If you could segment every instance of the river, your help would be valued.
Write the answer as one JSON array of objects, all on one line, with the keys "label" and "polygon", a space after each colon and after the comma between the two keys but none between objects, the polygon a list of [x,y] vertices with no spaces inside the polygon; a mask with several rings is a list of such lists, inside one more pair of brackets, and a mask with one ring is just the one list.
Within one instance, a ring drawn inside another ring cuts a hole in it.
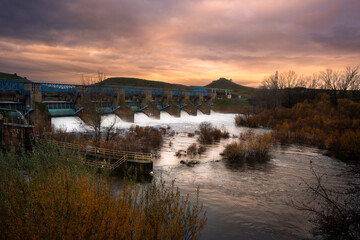
[{"label": "river", "polygon": [[[173,136],[165,137],[163,145],[159,152],[160,156],[154,162],[154,178],[162,178],[167,182],[174,180],[182,193],[189,193],[193,199],[197,188],[200,187],[200,198],[207,212],[208,222],[202,233],[202,239],[300,239],[311,238],[309,231],[311,227],[307,220],[307,215],[291,206],[290,201],[295,200],[303,201],[306,197],[303,181],[312,183],[314,179],[310,169],[310,161],[316,173],[326,173],[328,177],[326,185],[333,189],[344,189],[351,180],[349,176],[342,173],[349,170],[349,166],[345,163],[333,158],[323,155],[323,151],[315,148],[293,145],[284,147],[278,146],[271,151],[271,160],[265,164],[245,165],[231,165],[218,154],[223,150],[225,145],[237,139],[233,137],[208,146],[206,152],[196,159],[201,162],[193,167],[180,164],[181,159],[175,156],[175,152],[179,150],[186,150],[189,145],[196,142],[196,137],[189,137],[188,133],[196,131],[201,122],[207,121],[220,128],[225,128],[229,131],[231,136],[239,136],[240,132],[246,132],[247,128],[235,127],[233,114],[224,114],[212,112],[211,115],[204,115],[198,112],[198,116],[190,116],[182,111],[181,118],[175,118],[162,111],[160,120],[150,119],[143,113],[135,113],[135,124],[127,123],[112,115],[104,116],[104,125],[109,124],[116,120],[116,127],[127,128],[132,125],[169,127],[177,133]],[[80,120],[75,117],[52,118],[53,125],[57,128],[65,128],[69,131],[82,131],[78,124]],[[267,131],[262,129],[256,131]]]}]

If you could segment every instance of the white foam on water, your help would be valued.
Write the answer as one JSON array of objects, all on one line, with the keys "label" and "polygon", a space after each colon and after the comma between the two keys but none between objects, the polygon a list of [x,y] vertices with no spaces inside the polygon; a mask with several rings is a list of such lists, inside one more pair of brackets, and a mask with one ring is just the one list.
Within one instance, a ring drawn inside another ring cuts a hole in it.
[{"label": "white foam on water", "polygon": [[135,113],[134,116],[134,122],[137,123],[149,123],[156,119],[153,119],[149,118],[146,114],[139,112],[140,113]]},{"label": "white foam on water", "polygon": [[57,117],[51,118],[51,123],[54,127],[55,129],[60,130],[68,131],[69,132],[74,131],[78,131],[80,132],[86,130],[82,127],[86,125],[85,124],[79,117],[70,116],[68,117]]},{"label": "white foam on water", "polygon": [[[236,128],[234,122],[235,114],[225,114],[211,111],[211,115],[206,115],[198,111],[197,116],[192,116],[182,110],[181,113],[181,117],[175,117],[164,111],[160,111],[160,119],[154,119],[149,117],[143,113],[134,113],[134,123],[130,123],[120,119],[117,115],[113,114],[106,115],[102,117],[102,127],[108,127],[115,123],[114,128],[121,128],[123,129],[128,128],[133,125],[146,126],[158,126],[165,127],[169,126],[176,131],[182,131],[189,132],[198,129],[198,125],[202,122],[210,122],[214,126],[221,128],[226,128],[230,133],[239,134],[239,128]],[[80,131],[78,132],[86,131],[86,126],[79,117],[57,117],[52,119],[52,123],[56,129],[62,129],[68,131]]]},{"label": "white foam on water", "polygon": [[189,117],[190,116],[186,111],[182,110],[181,111],[180,116],[183,117]]},{"label": "white foam on water", "polygon": [[108,127],[114,124],[114,128],[127,128],[134,124],[124,121],[116,115],[114,114],[108,114],[110,115],[106,115],[102,116],[102,126],[104,127]]},{"label": "white foam on water", "polygon": [[199,110],[197,110],[197,116],[204,116],[206,114],[204,114]]}]

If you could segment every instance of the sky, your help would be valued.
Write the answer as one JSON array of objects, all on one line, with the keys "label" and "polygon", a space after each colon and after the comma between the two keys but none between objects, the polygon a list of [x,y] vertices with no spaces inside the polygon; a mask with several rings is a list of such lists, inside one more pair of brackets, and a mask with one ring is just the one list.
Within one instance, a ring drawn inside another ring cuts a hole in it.
[{"label": "sky", "polygon": [[120,76],[125,77],[133,77],[191,85],[204,85],[221,77],[231,79],[235,82],[249,86],[259,86],[264,77],[278,71],[294,70],[300,75],[309,75],[329,68],[340,69],[349,66],[360,65],[360,0],[354,0],[115,0],[0,0],[0,72],[16,73],[32,80],[75,83],[79,83],[83,77],[92,76],[98,72],[103,72],[108,77]]}]

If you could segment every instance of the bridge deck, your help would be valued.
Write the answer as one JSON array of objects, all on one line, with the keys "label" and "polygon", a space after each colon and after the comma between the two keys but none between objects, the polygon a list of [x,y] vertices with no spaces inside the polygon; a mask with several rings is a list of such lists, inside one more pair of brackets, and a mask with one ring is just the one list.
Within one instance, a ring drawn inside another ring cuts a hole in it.
[{"label": "bridge deck", "polygon": [[71,143],[56,141],[54,141],[55,144],[61,147],[77,151],[84,152],[85,154],[105,158],[113,159],[117,160],[113,163],[103,161],[86,161],[85,164],[88,165],[96,166],[100,168],[107,168],[111,171],[118,167],[122,164],[127,162],[142,163],[152,163],[153,158],[151,153],[143,153],[137,152],[123,151],[111,149],[101,148],[88,145],[84,145],[75,143]]}]

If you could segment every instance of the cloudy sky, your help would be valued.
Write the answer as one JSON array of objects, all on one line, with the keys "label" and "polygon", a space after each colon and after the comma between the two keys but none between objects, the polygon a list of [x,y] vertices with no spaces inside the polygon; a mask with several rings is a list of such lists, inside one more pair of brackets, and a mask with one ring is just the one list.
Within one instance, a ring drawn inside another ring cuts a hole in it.
[{"label": "cloudy sky", "polygon": [[19,0],[0,0],[0,72],[16,73],[34,80],[69,82],[80,82],[82,75],[88,76],[97,72],[104,72],[108,76],[126,76],[197,85],[205,84],[220,77],[232,78],[236,82],[251,86],[258,86],[266,75],[279,71],[295,70],[298,74],[309,74],[329,68],[339,69],[345,66],[360,65],[360,0],[187,0]]}]

